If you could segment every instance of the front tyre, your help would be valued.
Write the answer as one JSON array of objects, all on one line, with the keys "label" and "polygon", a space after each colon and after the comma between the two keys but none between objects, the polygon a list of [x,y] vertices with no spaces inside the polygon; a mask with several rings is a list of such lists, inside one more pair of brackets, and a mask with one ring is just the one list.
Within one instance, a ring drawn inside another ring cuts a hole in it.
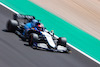
[{"label": "front tyre", "polygon": [[64,37],[60,37],[58,40],[58,44],[62,46],[66,47],[66,38]]}]

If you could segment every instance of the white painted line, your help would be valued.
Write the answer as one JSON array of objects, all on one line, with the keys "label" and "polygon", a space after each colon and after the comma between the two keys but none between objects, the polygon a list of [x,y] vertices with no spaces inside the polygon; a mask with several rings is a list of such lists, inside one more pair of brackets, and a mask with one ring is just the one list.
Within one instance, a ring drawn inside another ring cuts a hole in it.
[{"label": "white painted line", "polygon": [[[67,44],[71,47],[85,56],[89,58],[99,64],[100,64],[100,62],[88,55],[77,48],[68,43]],[[0,2],[0,4],[13,12],[17,14],[19,14],[19,13],[7,6]],[[59,36],[54,35],[57,37]]]},{"label": "white painted line", "polygon": [[19,14],[19,13],[7,6],[0,2],[0,6],[1,5],[5,7],[13,12],[17,14]]},{"label": "white painted line", "polygon": [[[99,64],[100,64],[100,62],[93,58],[87,54],[83,52],[77,48],[68,43],[66,44],[71,47],[82,54],[83,55],[89,58]],[[59,38],[58,37],[58,36],[55,35],[55,37]]]},{"label": "white painted line", "polygon": [[93,58],[87,54],[83,52],[77,48],[68,43],[67,44],[74,49],[82,54],[87,57],[94,61],[100,65],[100,62]]}]

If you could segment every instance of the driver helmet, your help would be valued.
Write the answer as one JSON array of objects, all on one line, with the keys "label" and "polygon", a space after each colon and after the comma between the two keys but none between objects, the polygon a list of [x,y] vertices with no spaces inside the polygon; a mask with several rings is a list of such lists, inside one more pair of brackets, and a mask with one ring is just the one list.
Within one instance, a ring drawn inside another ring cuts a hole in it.
[{"label": "driver helmet", "polygon": [[39,24],[39,21],[34,19],[33,19],[31,23],[34,28],[38,22]]},{"label": "driver helmet", "polygon": [[37,24],[37,29],[40,31],[44,31],[44,25],[40,23]]}]

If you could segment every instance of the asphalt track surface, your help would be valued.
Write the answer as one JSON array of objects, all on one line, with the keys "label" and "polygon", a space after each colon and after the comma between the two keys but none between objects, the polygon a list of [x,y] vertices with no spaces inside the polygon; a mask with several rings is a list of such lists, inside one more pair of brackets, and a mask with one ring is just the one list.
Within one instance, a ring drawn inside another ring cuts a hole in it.
[{"label": "asphalt track surface", "polygon": [[16,34],[9,32],[4,31],[6,30],[6,24],[7,20],[11,19],[13,14],[13,12],[12,12],[0,5],[0,67],[100,67],[100,65],[91,60],[78,52],[76,50],[72,49],[72,54],[60,53],[45,51],[41,50],[37,50],[30,48],[32,47],[26,46],[24,45],[29,43],[26,42],[23,42]]}]

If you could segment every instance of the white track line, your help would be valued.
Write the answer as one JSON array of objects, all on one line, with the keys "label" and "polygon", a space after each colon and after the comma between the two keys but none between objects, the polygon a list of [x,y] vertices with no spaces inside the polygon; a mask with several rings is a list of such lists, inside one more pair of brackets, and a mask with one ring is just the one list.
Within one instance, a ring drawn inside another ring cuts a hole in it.
[{"label": "white track line", "polygon": [[83,52],[77,48],[68,43],[68,45],[74,49],[82,54],[87,57],[94,61],[100,65],[100,62],[93,58],[87,54]]},{"label": "white track line", "polygon": [[[88,55],[77,48],[68,43],[67,44],[71,47],[85,56],[89,58],[99,64],[100,64],[100,62]],[[0,2],[0,4],[13,12],[17,14],[19,14],[19,13],[7,6]],[[57,35],[57,37],[58,37],[58,36]]]},{"label": "white track line", "polygon": [[19,14],[19,13],[7,6],[0,2],[0,6],[1,5],[5,7],[13,12],[17,14]]}]

